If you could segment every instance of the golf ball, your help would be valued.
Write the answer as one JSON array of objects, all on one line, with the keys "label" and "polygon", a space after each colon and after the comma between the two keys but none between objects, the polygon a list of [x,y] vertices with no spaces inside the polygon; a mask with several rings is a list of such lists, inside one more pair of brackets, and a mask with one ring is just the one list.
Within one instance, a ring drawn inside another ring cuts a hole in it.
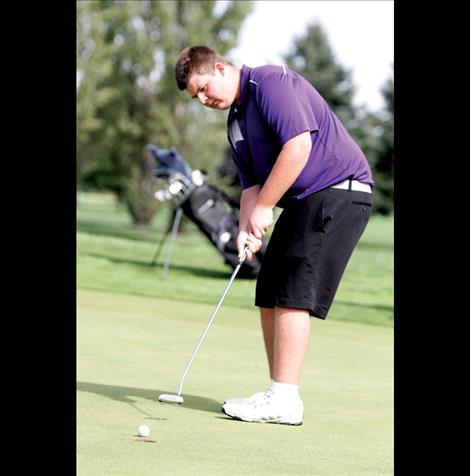
[{"label": "golf ball", "polygon": [[149,436],[150,432],[150,428],[146,425],[140,425],[138,428],[138,435],[142,437],[146,437]]}]

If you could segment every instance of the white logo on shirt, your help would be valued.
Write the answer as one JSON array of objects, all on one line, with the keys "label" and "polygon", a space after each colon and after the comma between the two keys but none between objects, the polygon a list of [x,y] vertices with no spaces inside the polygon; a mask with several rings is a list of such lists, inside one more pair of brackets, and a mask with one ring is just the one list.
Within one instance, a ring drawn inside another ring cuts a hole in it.
[{"label": "white logo on shirt", "polygon": [[240,129],[239,124],[237,119],[234,119],[231,123],[229,127],[229,132],[228,130],[230,140],[234,148],[237,149],[236,144],[238,141],[242,141],[245,139],[244,138]]}]

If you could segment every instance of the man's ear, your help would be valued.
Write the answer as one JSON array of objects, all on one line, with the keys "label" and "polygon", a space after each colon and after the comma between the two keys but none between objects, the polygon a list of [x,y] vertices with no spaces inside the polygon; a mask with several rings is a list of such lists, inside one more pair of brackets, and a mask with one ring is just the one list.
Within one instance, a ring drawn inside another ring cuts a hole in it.
[{"label": "man's ear", "polygon": [[226,65],[222,64],[224,63],[216,62],[214,68],[223,76],[225,76],[226,70]]}]

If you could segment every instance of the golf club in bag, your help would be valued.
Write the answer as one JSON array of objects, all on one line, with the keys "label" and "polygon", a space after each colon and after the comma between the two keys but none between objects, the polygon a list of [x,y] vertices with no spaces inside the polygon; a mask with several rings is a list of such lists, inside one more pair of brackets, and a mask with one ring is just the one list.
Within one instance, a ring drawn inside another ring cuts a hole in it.
[{"label": "golf club in bag", "polygon": [[[150,143],[147,148],[156,162],[156,166],[154,170],[155,182],[163,186],[155,194],[155,198],[162,202],[171,201],[175,210],[175,214],[173,223],[161,240],[151,263],[153,265],[159,255],[165,241],[171,231],[170,242],[168,246],[162,275],[163,279],[167,275],[176,237],[181,219],[183,214],[189,218],[217,249],[224,259],[225,263],[229,265],[234,269],[239,265],[239,260],[236,239],[238,234],[239,214],[240,202],[232,198],[216,187],[207,183],[205,175],[199,170],[193,170],[174,147],[167,149],[162,149]],[[238,274],[240,278],[254,279],[257,275],[267,246],[264,243],[259,252],[255,254],[249,262],[243,262],[239,269]]]}]

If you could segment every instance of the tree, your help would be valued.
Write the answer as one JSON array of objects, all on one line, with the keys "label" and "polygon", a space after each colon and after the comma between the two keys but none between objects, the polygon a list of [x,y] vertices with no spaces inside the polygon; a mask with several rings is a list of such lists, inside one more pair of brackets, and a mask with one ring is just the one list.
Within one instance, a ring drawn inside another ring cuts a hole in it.
[{"label": "tree", "polygon": [[114,45],[106,43],[103,32],[103,25],[97,5],[90,2],[78,2],[77,7],[77,138],[77,187],[82,186],[82,179],[96,167],[94,156],[94,145],[105,125],[103,120],[98,111],[107,105],[117,94],[117,89],[104,85],[113,68],[111,53]]},{"label": "tree", "polygon": [[[130,208],[134,210],[136,172],[139,168],[142,145],[138,146],[138,142],[146,139],[153,122],[153,113],[149,110],[154,101],[152,89],[145,80],[150,73],[152,56],[151,45],[142,33],[146,25],[137,17],[142,5],[137,2],[104,1],[100,2],[77,2],[78,66],[81,78],[77,93],[77,156],[81,183],[116,192]],[[139,224],[149,219],[147,215],[132,212],[134,223]],[[94,127],[92,131],[87,131],[87,118],[91,118]],[[88,48],[79,48],[83,44]],[[99,101],[100,96],[106,99]]]},{"label": "tree", "polygon": [[296,38],[290,50],[284,57],[287,66],[295,70],[309,81],[327,101],[338,116],[345,122],[351,121],[355,114],[352,102],[355,90],[351,78],[351,71],[341,66],[336,59],[325,32],[319,23],[314,23],[307,26],[306,32]]},{"label": "tree", "polygon": [[389,81],[382,92],[386,100],[387,110],[380,114],[371,113],[363,107],[354,107],[353,100],[355,89],[351,77],[351,71],[341,66],[337,61],[330,45],[326,34],[319,23],[313,23],[307,27],[306,32],[295,39],[290,51],[283,57],[287,65],[298,72],[313,84],[345,125],[351,135],[357,142],[365,154],[371,167],[376,186],[374,213],[389,214],[393,209],[393,80]]},{"label": "tree", "polygon": [[152,168],[149,156],[143,152],[146,143],[155,143],[161,147],[175,146],[194,168],[215,164],[217,156],[222,153],[226,138],[224,118],[214,112],[191,106],[186,95],[177,90],[174,78],[174,63],[181,50],[191,44],[209,44],[224,55],[236,45],[239,28],[251,8],[251,2],[227,2],[225,10],[221,11],[214,1],[107,1],[97,2],[78,2],[77,28],[78,46],[78,67],[82,75],[77,94],[77,150],[79,183],[114,190],[125,203],[135,224],[145,226],[151,221],[156,205],[152,188]]},{"label": "tree", "polygon": [[376,183],[377,191],[375,198],[375,208],[377,212],[382,214],[387,215],[393,211],[394,193],[394,82],[393,78],[389,78],[386,82],[381,90],[383,96],[386,104],[386,108],[383,114],[377,118],[378,128],[380,132],[378,140],[378,150],[376,156],[374,167],[374,178]]}]

